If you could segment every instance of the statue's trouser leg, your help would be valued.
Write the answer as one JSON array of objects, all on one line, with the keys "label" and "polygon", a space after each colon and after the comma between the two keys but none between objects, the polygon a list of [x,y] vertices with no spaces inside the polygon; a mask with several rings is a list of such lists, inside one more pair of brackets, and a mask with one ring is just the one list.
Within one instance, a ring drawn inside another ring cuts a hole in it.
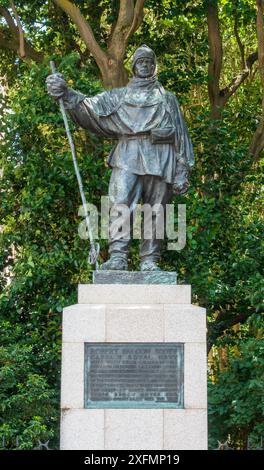
[{"label": "statue's trouser leg", "polygon": [[109,244],[109,252],[111,256],[117,256],[123,258],[127,258],[129,246],[131,240],[132,224],[132,214],[142,195],[143,180],[143,176],[133,174],[119,168],[113,168],[110,180],[109,189],[110,217]]},{"label": "statue's trouser leg", "polygon": [[166,204],[168,204],[172,196],[172,188],[170,184],[166,183],[163,179],[158,176],[146,175],[143,178],[143,183],[142,194],[143,204],[146,204],[150,206],[152,210],[146,211],[147,217],[144,217],[143,231],[141,240],[140,253],[141,261],[148,261],[146,260],[157,262],[160,256],[161,244],[165,238],[166,232]]}]

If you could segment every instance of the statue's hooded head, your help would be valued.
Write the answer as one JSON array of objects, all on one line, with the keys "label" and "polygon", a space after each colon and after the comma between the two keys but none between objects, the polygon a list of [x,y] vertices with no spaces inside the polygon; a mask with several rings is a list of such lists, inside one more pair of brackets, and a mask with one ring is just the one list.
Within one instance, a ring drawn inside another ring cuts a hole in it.
[{"label": "statue's hooded head", "polygon": [[141,78],[148,78],[153,76],[156,72],[156,56],[153,50],[144,44],[138,48],[135,52],[133,56],[132,63],[132,69],[134,76]]}]

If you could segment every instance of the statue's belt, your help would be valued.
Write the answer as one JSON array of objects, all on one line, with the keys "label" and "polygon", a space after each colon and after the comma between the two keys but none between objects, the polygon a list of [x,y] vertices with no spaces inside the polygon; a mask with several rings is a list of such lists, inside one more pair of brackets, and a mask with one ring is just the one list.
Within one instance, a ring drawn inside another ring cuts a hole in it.
[{"label": "statue's belt", "polygon": [[157,128],[153,129],[148,132],[133,134],[123,134],[117,137],[119,141],[135,140],[146,139],[150,139],[152,144],[174,144],[175,142],[175,128],[169,127],[165,127],[167,128]]},{"label": "statue's belt", "polygon": [[143,138],[150,138],[151,135],[149,131],[148,133],[144,133],[130,134],[123,134],[119,136],[118,135],[118,140],[135,140]]}]

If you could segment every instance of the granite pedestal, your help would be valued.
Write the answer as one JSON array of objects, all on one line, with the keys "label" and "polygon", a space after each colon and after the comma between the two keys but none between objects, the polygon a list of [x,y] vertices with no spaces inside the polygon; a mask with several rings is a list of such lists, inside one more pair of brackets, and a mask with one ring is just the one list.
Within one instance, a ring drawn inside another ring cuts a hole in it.
[{"label": "granite pedestal", "polygon": [[[205,309],[191,304],[191,287],[187,285],[151,285],[94,284],[94,285],[78,285],[78,304],[65,308],[63,314],[62,377],[61,375],[61,449],[104,450],[164,450],[207,449],[207,408],[206,313]],[[112,402],[103,406],[97,403],[90,407],[85,397],[87,392],[85,383],[87,366],[85,356],[85,349],[90,346],[134,345],[143,345],[178,345],[183,352],[183,376],[182,399],[178,404],[165,406],[161,403],[152,404],[148,402],[146,407],[129,402],[121,407],[114,407]]]}]

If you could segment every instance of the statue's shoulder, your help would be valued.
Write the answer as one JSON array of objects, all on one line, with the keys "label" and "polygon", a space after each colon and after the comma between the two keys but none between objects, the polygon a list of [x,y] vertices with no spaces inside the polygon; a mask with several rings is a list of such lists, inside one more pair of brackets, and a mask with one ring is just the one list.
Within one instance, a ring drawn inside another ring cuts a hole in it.
[{"label": "statue's shoulder", "polygon": [[121,87],[119,88],[115,88],[108,90],[105,92],[105,96],[110,103],[115,107],[119,104],[123,97],[126,93],[126,87]]},{"label": "statue's shoulder", "polygon": [[112,114],[119,105],[121,101],[124,94],[124,87],[122,88],[115,88],[107,90],[104,91],[98,94],[91,100],[89,101],[92,101],[97,113],[102,116],[107,116],[110,114]]},{"label": "statue's shoulder", "polygon": [[115,97],[119,98],[125,94],[127,90],[127,87],[118,87],[120,88],[115,88],[108,90],[109,95]]},{"label": "statue's shoulder", "polygon": [[176,96],[173,92],[169,91],[165,91],[165,92],[164,96],[167,103],[170,107],[179,109],[179,104],[178,100]]},{"label": "statue's shoulder", "polygon": [[165,95],[167,100],[172,102],[176,102],[178,103],[177,97],[176,96],[173,92],[169,91],[165,91]]}]

